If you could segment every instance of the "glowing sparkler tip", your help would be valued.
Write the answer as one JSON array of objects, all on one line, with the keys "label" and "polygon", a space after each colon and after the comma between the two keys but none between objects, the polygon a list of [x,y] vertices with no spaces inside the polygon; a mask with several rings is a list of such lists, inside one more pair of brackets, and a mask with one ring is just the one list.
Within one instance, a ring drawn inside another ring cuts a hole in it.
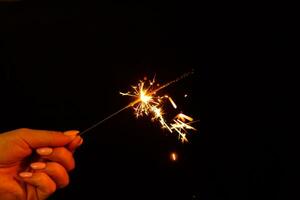
[{"label": "glowing sparkler tip", "polygon": [[148,103],[151,99],[152,97],[147,95],[145,91],[141,91],[140,98],[140,100],[144,103]]}]

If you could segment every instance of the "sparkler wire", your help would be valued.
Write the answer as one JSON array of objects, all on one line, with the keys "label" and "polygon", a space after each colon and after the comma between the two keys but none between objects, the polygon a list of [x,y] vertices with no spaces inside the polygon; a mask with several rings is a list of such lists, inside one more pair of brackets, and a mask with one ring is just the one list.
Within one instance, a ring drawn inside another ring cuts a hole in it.
[{"label": "sparkler wire", "polygon": [[123,111],[124,110],[132,106],[131,105],[131,104],[119,110],[105,118],[93,125],[81,132],[78,134],[81,136],[87,132],[93,129],[104,122],[116,115]]},{"label": "sparkler wire", "polygon": [[[138,99],[135,101],[130,103],[130,104],[115,112],[98,122],[94,124],[88,128],[79,133],[79,136],[81,136],[86,133],[93,129],[99,125],[103,123],[109,119],[115,116],[121,112],[133,106],[141,101],[142,100]],[[167,83],[158,88],[150,93],[150,95],[151,95],[175,83],[189,76],[195,72],[193,70],[182,75],[174,80]]]}]

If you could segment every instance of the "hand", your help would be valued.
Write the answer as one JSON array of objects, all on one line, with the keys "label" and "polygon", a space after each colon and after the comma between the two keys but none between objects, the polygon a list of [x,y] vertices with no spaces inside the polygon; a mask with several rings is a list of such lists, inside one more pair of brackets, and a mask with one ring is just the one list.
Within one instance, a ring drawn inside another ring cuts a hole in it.
[{"label": "hand", "polygon": [[82,143],[82,138],[76,135],[79,131],[68,131],[63,133],[61,132],[25,129],[24,128],[0,134],[0,200],[41,200],[45,199],[59,188],[65,187],[69,182],[69,177],[67,172],[75,168],[75,162],[72,154]]}]

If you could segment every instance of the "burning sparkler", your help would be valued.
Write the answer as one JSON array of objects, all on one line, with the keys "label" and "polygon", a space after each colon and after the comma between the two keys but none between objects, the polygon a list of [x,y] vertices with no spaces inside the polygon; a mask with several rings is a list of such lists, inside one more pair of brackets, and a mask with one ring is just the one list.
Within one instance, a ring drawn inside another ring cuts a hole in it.
[{"label": "burning sparkler", "polygon": [[121,95],[133,97],[134,99],[130,104],[102,120],[85,130],[80,133],[80,136],[87,132],[94,128],[105,121],[118,114],[124,110],[128,108],[133,108],[135,116],[138,118],[144,116],[151,116],[152,121],[158,121],[163,129],[167,129],[169,132],[173,133],[173,132],[177,133],[179,138],[183,143],[188,141],[186,137],[188,130],[197,130],[190,125],[195,121],[190,117],[180,112],[170,123],[165,117],[165,113],[163,111],[163,107],[167,98],[175,110],[177,106],[172,98],[167,95],[163,95],[161,96],[157,95],[158,92],[172,84],[177,82],[193,73],[191,72],[184,74],[178,78],[161,86],[158,84],[156,84],[155,75],[152,80],[148,80],[145,77],[144,80],[140,80],[137,85],[131,86],[132,90],[127,92],[120,92]]},{"label": "burning sparkler", "polygon": [[167,122],[164,116],[162,109],[166,99],[168,99],[174,109],[177,109],[177,106],[172,98],[167,95],[161,96],[157,95],[158,90],[166,86],[158,87],[159,84],[155,84],[155,77],[151,80],[147,81],[147,79],[141,80],[139,82],[136,86],[132,86],[132,91],[126,92],[120,92],[121,95],[134,97],[135,99],[131,105],[133,107],[135,115],[138,118],[145,115],[147,116],[151,114],[153,122],[157,120],[160,124],[162,128],[166,129],[173,134],[174,131],[178,133],[178,137],[183,143],[188,141],[186,137],[187,130],[197,130],[191,126],[191,122],[192,124],[194,119],[182,113],[178,114],[171,122]]}]

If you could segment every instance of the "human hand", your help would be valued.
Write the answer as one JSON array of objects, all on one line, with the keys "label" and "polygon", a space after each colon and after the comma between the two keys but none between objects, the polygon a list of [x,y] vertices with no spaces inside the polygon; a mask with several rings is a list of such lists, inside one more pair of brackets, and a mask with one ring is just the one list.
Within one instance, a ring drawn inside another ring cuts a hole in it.
[{"label": "human hand", "polygon": [[67,131],[63,133],[55,131],[33,130],[23,128],[0,134],[0,200],[42,200],[47,198],[59,188],[65,187],[69,182],[69,177],[67,172],[75,168],[75,162],[72,154],[82,143],[82,138],[76,135],[79,131]]}]

